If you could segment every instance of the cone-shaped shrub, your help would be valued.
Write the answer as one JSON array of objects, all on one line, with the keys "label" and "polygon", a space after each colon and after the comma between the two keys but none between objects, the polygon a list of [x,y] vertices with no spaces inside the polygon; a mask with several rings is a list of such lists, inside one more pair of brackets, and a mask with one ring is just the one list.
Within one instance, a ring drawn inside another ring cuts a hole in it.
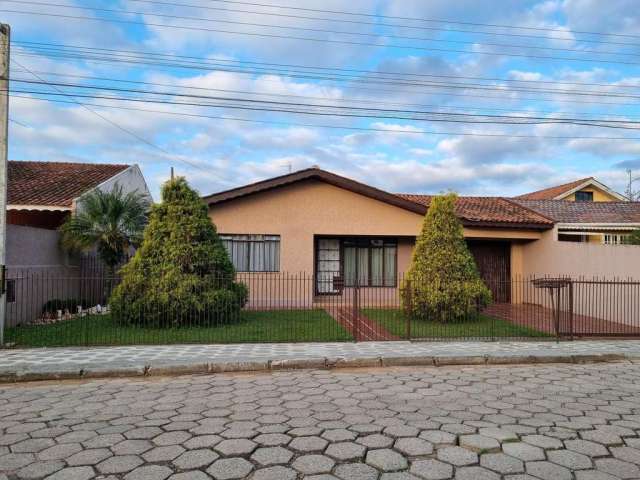
[{"label": "cone-shaped shrub", "polygon": [[462,224],[457,217],[454,209],[457,196],[452,193],[433,198],[423,223],[422,231],[416,241],[411,263],[401,290],[404,312],[414,318],[443,322],[452,322],[459,321],[474,315],[478,311],[478,306],[488,303],[492,295],[480,277],[474,259],[465,242]]},{"label": "cone-shaped shrub", "polygon": [[111,296],[110,307],[114,318],[121,323],[158,327],[168,327],[190,325],[213,325],[235,321],[239,318],[239,312],[246,302],[248,294],[246,285],[235,282],[235,271],[227,253],[217,234],[216,229],[207,214],[207,208],[198,195],[182,177],[164,183],[162,190],[162,203],[153,205],[141,245],[130,262],[121,269],[122,280]]}]

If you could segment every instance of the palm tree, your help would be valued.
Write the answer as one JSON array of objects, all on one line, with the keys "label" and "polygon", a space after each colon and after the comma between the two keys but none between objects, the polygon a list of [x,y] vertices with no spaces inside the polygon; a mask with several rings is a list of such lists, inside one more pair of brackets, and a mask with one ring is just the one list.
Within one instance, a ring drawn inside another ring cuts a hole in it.
[{"label": "palm tree", "polygon": [[117,265],[124,259],[127,252],[131,246],[137,246],[142,238],[143,231],[147,221],[148,202],[144,196],[136,192],[124,193],[122,187],[116,183],[111,191],[95,190],[81,197],[76,211],[60,228],[62,245],[70,250],[81,251],[96,249],[99,257],[113,274]]}]

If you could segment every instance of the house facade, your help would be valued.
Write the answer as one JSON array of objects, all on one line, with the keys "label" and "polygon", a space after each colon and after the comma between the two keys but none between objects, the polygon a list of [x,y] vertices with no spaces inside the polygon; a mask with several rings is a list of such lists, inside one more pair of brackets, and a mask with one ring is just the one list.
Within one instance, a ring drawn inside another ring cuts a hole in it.
[{"label": "house facade", "polygon": [[[413,248],[431,198],[427,195],[393,194],[317,168],[312,168],[204,197],[211,217],[237,269],[245,279],[256,282],[251,295],[274,288],[269,279],[282,278],[275,274],[305,275],[309,283],[299,293],[300,297],[313,298],[315,302],[331,301],[332,296],[349,294],[349,288],[357,284],[371,298],[384,299],[394,295],[410,263]],[[590,275],[631,276],[640,270],[640,247],[621,245],[613,249],[594,244],[597,252],[582,250],[577,243],[559,241],[560,233],[566,226],[555,210],[544,209],[543,205],[570,205],[583,213],[580,221],[608,228],[610,232],[626,231],[640,224],[640,203],[621,202],[572,202],[561,200],[532,201],[500,197],[459,197],[456,212],[464,227],[464,234],[483,278],[490,287],[496,300],[509,302],[513,293],[501,285],[511,279],[543,274],[577,276]],[[540,259],[556,257],[569,259],[554,265]],[[540,272],[539,264],[548,271]]]}]

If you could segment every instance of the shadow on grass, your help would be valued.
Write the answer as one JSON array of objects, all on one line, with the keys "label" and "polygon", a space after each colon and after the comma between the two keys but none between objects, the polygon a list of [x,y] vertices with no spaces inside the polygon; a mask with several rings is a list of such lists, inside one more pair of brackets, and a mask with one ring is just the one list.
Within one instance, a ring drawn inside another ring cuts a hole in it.
[{"label": "shadow on grass", "polygon": [[[550,337],[547,333],[531,328],[514,324],[514,323],[480,314],[477,318],[454,323],[444,323],[414,319],[411,320],[411,339],[426,338],[483,338]],[[401,309],[362,309],[363,314],[380,325],[391,333],[406,339],[407,329],[407,318]]]},{"label": "shadow on grass", "polygon": [[196,343],[245,343],[286,342],[317,342],[350,341],[354,338],[329,315],[323,309],[301,310],[241,311],[241,321],[235,323],[208,327],[202,326],[171,328],[147,328],[119,325],[108,315],[96,315],[83,317],[46,325],[22,326],[5,329],[5,341],[21,346],[43,347],[62,346],[161,344]]}]

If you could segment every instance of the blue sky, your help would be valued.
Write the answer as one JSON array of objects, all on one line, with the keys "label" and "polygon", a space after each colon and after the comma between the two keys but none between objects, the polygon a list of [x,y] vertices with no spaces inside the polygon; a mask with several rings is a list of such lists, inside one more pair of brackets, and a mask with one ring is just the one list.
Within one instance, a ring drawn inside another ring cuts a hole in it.
[{"label": "blue sky", "polygon": [[[361,16],[303,10],[291,10],[211,0],[144,1],[54,0],[42,4],[0,1],[0,10],[18,10],[29,14],[0,11],[1,21],[12,24],[12,76],[17,79],[65,83],[275,101],[300,102],[347,107],[437,111],[451,113],[640,120],[640,11],[635,0],[504,0],[489,2],[470,0],[299,0],[263,0],[255,3],[365,13]],[[315,165],[396,192],[432,193],[451,189],[469,195],[511,195],[591,175],[620,191],[625,190],[626,168],[640,169],[640,132],[579,125],[509,125],[449,123],[388,118],[344,118],[217,107],[163,105],[111,99],[73,98],[90,104],[91,111],[63,96],[71,104],[35,100],[43,94],[21,93],[10,100],[10,155],[12,159],[140,164],[155,197],[171,166],[205,194]],[[166,65],[97,61],[39,48],[25,42],[108,49],[123,52],[145,52],[138,58],[155,59],[154,54],[175,55],[199,69]],[[115,91],[58,86],[58,92],[113,96]],[[304,67],[340,68],[339,75],[296,75]],[[49,86],[14,82],[13,90],[54,92]],[[243,72],[219,71],[219,65],[242,65]],[[34,13],[87,17],[78,20]],[[435,82],[439,85],[407,85],[412,81]],[[317,30],[348,31],[356,35],[329,33]],[[393,72],[394,81],[386,81],[382,72]],[[113,19],[117,22],[92,21],[85,18]],[[274,26],[242,25],[234,22],[269,24]],[[304,41],[302,37],[313,37],[324,41]],[[121,80],[148,82],[144,84],[125,83]]]}]

